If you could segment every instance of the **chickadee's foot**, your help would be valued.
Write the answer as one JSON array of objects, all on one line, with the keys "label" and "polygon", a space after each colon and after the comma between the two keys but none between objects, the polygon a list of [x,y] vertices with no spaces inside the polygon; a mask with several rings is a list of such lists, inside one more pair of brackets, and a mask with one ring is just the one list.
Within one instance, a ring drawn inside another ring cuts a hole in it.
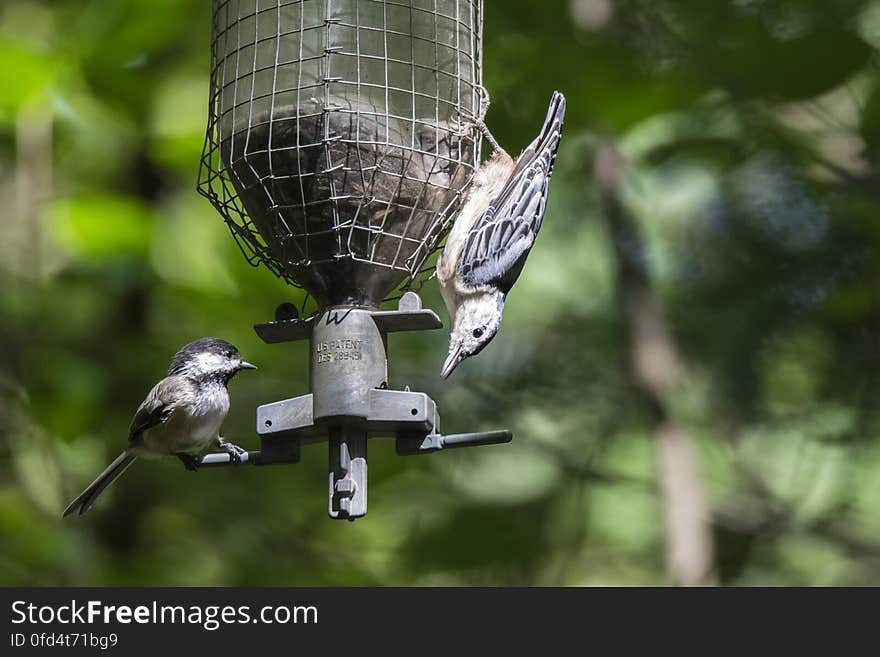
[{"label": "chickadee's foot", "polygon": [[187,453],[177,453],[176,455],[178,459],[182,462],[185,468],[189,471],[197,471],[201,462],[199,458]]},{"label": "chickadee's foot", "polygon": [[236,464],[242,463],[243,459],[248,453],[246,450],[232,443],[225,442],[220,445],[230,456],[231,463]]}]

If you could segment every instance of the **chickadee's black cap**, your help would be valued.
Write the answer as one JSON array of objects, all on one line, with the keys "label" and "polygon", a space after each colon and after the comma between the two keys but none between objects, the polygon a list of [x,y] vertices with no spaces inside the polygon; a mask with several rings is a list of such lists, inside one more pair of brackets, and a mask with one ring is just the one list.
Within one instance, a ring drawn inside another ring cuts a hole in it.
[{"label": "chickadee's black cap", "polygon": [[220,355],[224,355],[230,358],[239,358],[240,354],[237,348],[227,341],[219,338],[211,337],[205,337],[189,343],[183,347],[175,354],[168,372],[169,375],[180,373],[193,358],[200,354],[211,353]]}]

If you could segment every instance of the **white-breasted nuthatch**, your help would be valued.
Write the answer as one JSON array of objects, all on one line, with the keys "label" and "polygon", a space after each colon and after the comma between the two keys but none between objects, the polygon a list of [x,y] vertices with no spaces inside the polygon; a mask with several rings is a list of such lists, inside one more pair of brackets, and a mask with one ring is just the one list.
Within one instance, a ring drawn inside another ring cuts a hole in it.
[{"label": "white-breasted nuthatch", "polygon": [[216,338],[203,338],[185,345],[174,356],[167,376],[154,386],[136,412],[129,429],[128,446],[63,512],[65,517],[77,511],[82,515],[89,510],[103,490],[120,476],[140,456],[177,456],[189,470],[196,469],[198,462],[197,455],[212,447],[218,447],[227,451],[233,461],[240,461],[245,450],[220,438],[219,431],[229,409],[228,381],[240,370],[257,368],[242,359],[238,350],[227,341]]},{"label": "white-breasted nuthatch", "polygon": [[494,338],[500,327],[506,296],[518,278],[539,231],[545,210],[551,175],[560,141],[566,105],[564,95],[554,91],[545,122],[538,137],[514,160],[496,142],[479,116],[469,122],[481,130],[494,149],[494,153],[476,172],[463,207],[456,219],[436,268],[440,288],[452,323],[449,350],[441,375],[446,379],[462,360],[478,353]]}]

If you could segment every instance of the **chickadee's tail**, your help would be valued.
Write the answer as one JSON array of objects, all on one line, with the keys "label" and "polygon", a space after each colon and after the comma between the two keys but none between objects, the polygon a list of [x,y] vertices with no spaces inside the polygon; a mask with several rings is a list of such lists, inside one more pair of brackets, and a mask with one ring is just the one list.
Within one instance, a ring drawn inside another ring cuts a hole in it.
[{"label": "chickadee's tail", "polygon": [[119,455],[76,499],[70,503],[63,513],[63,518],[78,511],[81,516],[89,510],[103,490],[120,476],[137,459],[127,451]]}]

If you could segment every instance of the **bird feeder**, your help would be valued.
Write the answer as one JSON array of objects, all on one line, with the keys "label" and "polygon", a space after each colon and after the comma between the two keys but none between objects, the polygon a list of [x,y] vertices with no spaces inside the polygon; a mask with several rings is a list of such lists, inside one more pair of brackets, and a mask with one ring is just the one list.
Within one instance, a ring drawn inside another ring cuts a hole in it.
[{"label": "bird feeder", "polygon": [[[386,296],[416,280],[442,238],[480,159],[480,141],[460,130],[462,118],[478,113],[481,101],[481,48],[482,0],[214,0],[209,123],[198,188],[220,213],[249,262],[263,265],[290,284],[304,288],[317,303],[318,313],[302,320],[289,304],[279,307],[275,321],[254,326],[258,336],[270,344],[310,340],[310,394],[260,406],[256,413],[261,452],[248,454],[249,463],[297,463],[302,443],[330,441],[329,515],[353,520],[367,511],[367,438],[379,435],[395,436],[398,454],[416,454],[452,447],[510,441],[510,432],[442,436],[436,403],[425,393],[389,389],[386,350],[388,333],[441,328],[441,319],[412,292],[403,293],[396,310],[379,309]],[[205,465],[229,463],[228,455],[205,456]]]}]

